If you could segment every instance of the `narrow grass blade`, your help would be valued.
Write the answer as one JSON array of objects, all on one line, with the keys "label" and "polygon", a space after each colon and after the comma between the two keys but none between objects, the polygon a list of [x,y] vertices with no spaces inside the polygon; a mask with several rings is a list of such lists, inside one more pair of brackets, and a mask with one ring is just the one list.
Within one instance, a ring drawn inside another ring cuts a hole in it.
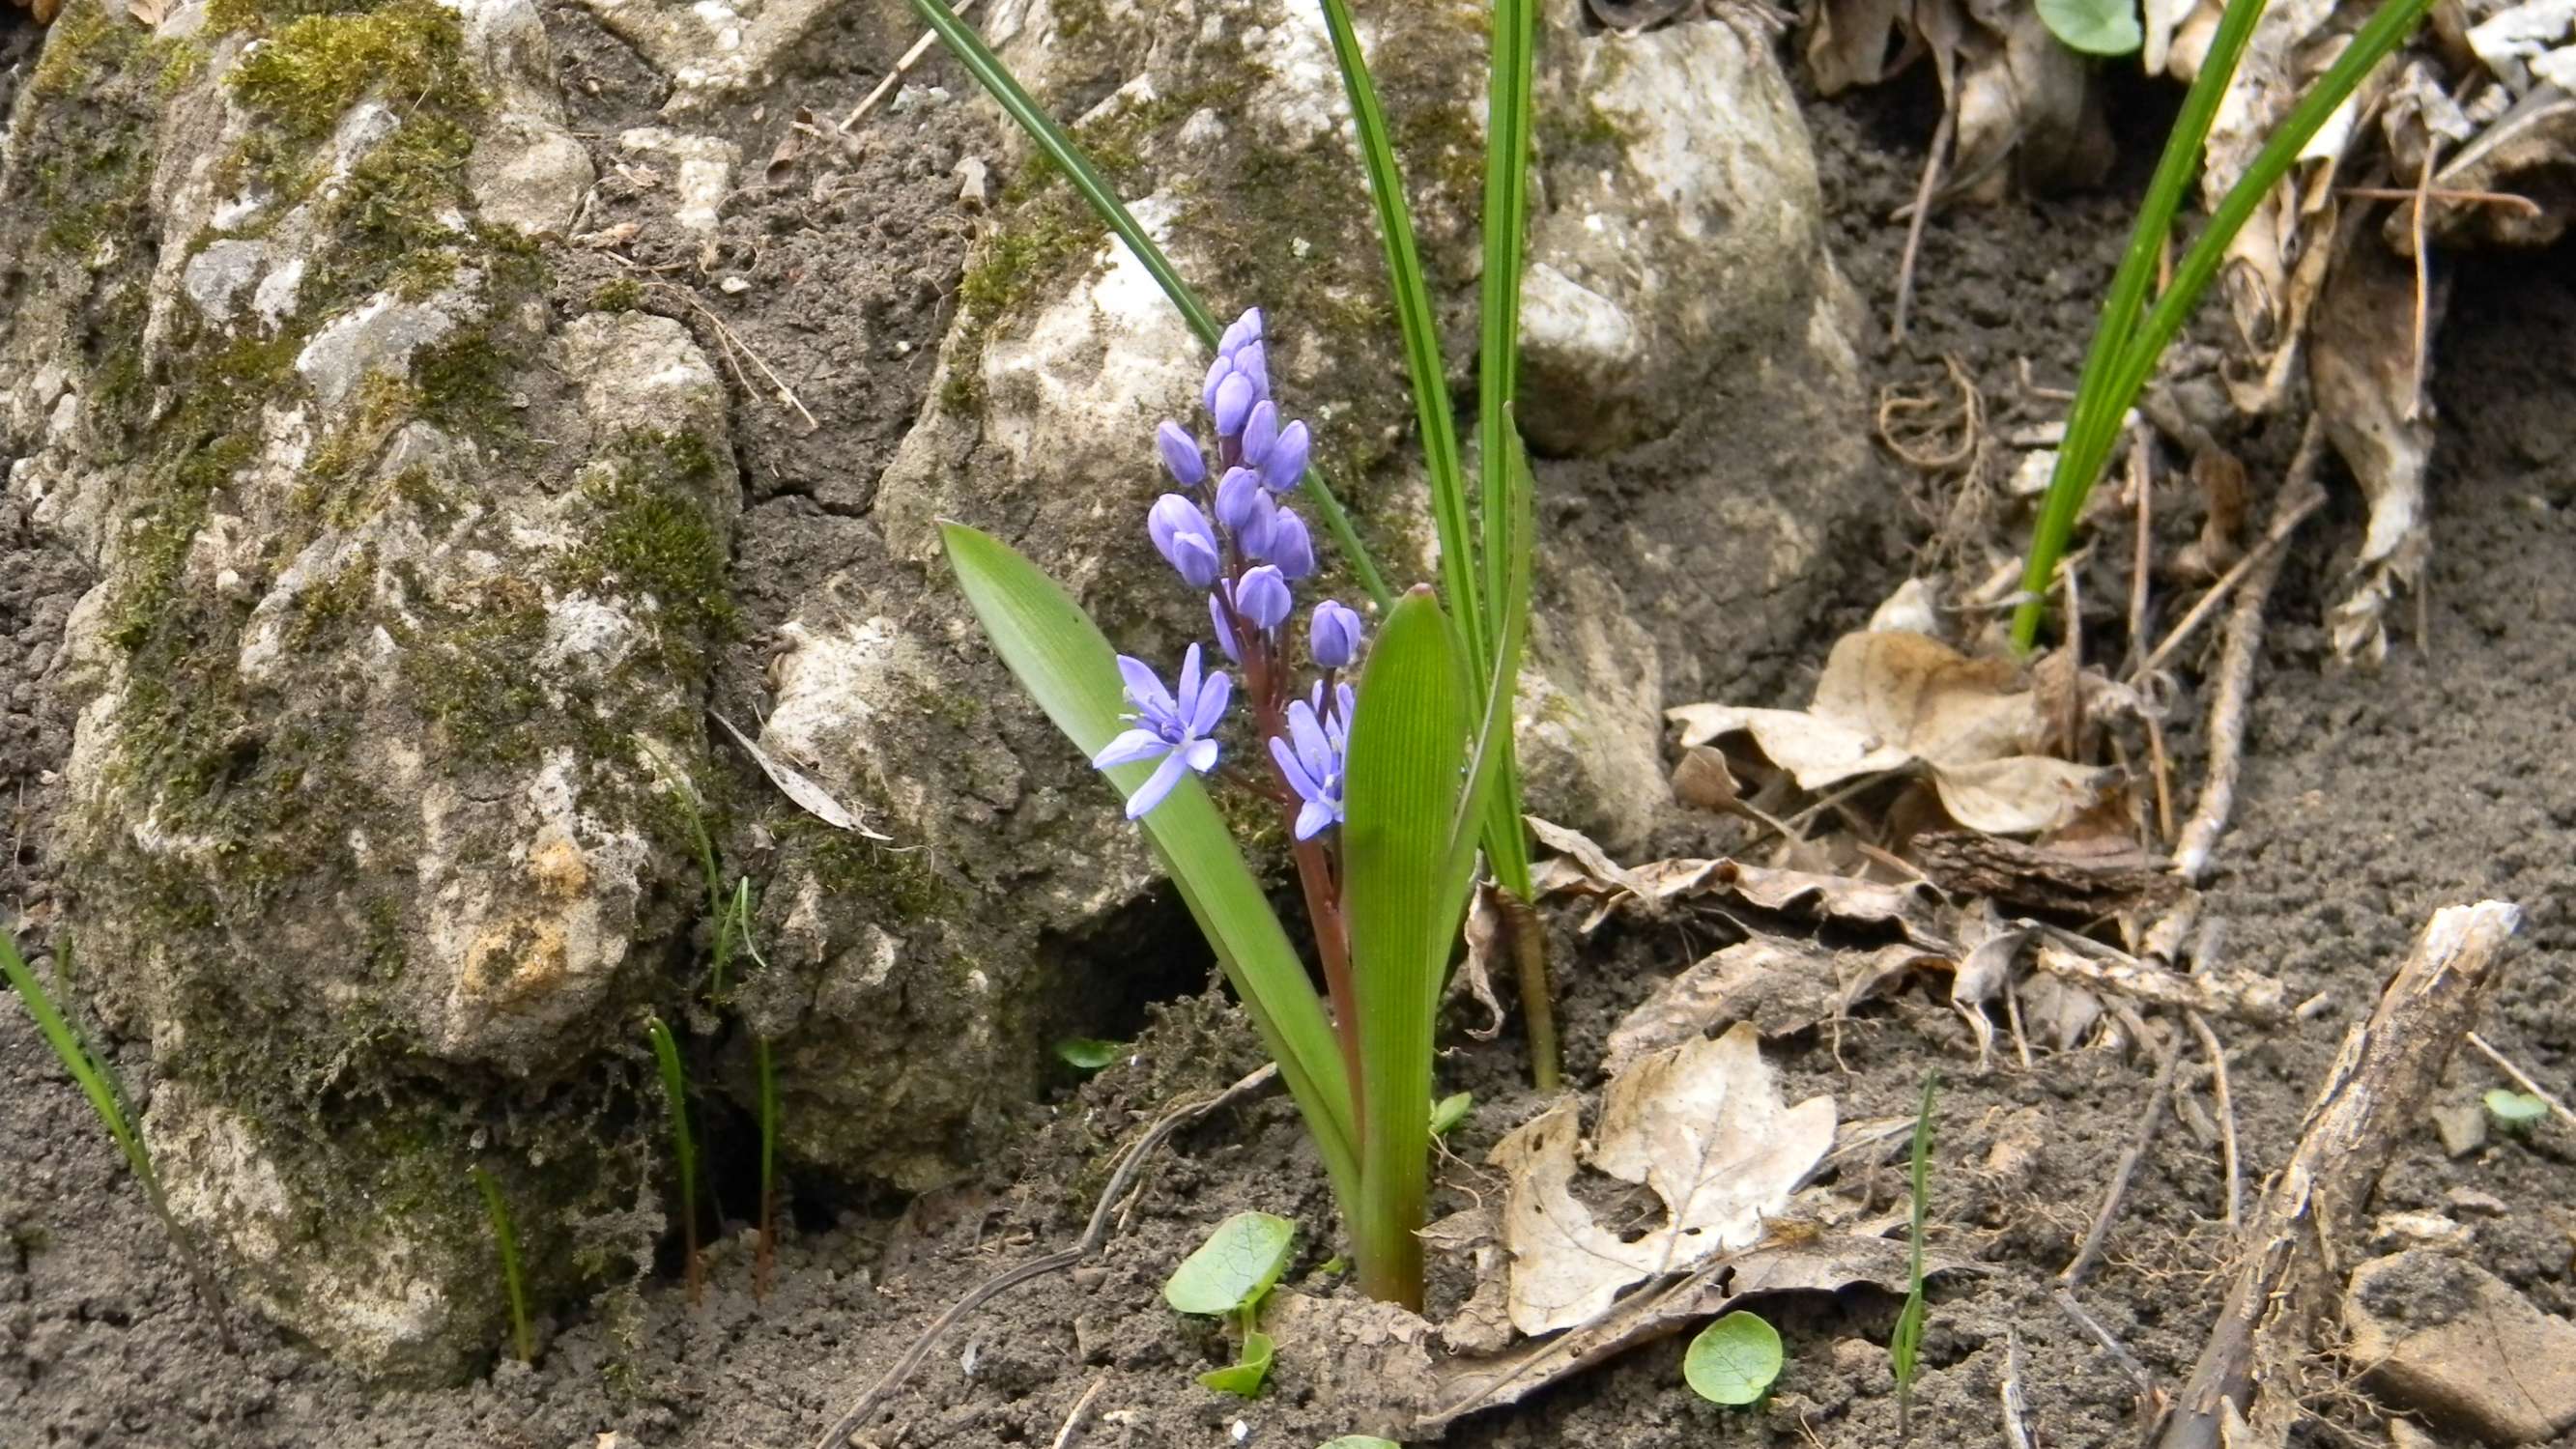
[{"label": "narrow grass blade", "polygon": [[[957,60],[1063,173],[1103,222],[1125,243],[1206,347],[1214,348],[1223,328],[1071,136],[1030,96],[978,33],[941,0],[911,0],[924,21]],[[1323,469],[1309,466],[1304,491],[1366,592],[1383,610],[1393,599],[1377,566],[1359,538]]]},{"label": "narrow grass blade", "polygon": [[657,1061],[669,1111],[670,1127],[679,1182],[688,1288],[691,1301],[696,1302],[701,1294],[701,1269],[697,1223],[697,1195],[696,1150],[688,1119],[686,1079],[676,1042],[668,1027],[657,1017],[647,1019],[646,1027]]},{"label": "narrow grass blade", "polygon": [[[1141,824],[1285,1077],[1344,1203],[1355,1202],[1359,1181],[1351,1092],[1334,1034],[1304,967],[1216,810],[1195,778],[1187,778]],[[998,540],[962,524],[941,525],[951,566],[1006,666],[1086,759],[1120,733],[1123,696],[1112,647],[1075,601],[1031,562]],[[1110,772],[1122,790],[1131,790],[1152,771],[1141,763]]]},{"label": "narrow grass blade", "polygon": [[534,1345],[514,1225],[496,1178],[478,1165],[471,1173],[482,1196],[497,1247],[505,1290],[512,1318],[515,1353],[522,1363],[533,1363]]},{"label": "narrow grass blade", "polygon": [[1347,0],[1320,0],[1353,115],[1354,127],[1377,215],[1429,476],[1444,592],[1475,669],[1483,669],[1484,613],[1463,470],[1438,334],[1399,167],[1395,159],[1385,117],[1354,28]]},{"label": "narrow grass blade", "polygon": [[1419,1309],[1422,1290],[1422,1227],[1427,1181],[1434,1020],[1438,993],[1459,918],[1450,895],[1449,857],[1466,757],[1470,694],[1450,624],[1426,589],[1416,589],[1389,615],[1363,671],[1348,741],[1343,832],[1344,891],[1361,1046],[1361,1207],[1352,1224],[1360,1287],[1371,1296]]},{"label": "narrow grass blade", "polygon": [[2266,193],[2288,173],[2301,149],[2376,65],[2395,49],[2429,9],[2432,0],[2387,0],[2301,99],[2218,206],[2151,311],[2141,315],[2154,266],[2206,141],[2208,130],[2264,6],[2263,0],[2230,0],[2157,169],[2086,359],[2066,431],[2034,531],[2011,635],[2018,650],[2034,645],[2053,576],[2083,506],[2117,443],[2121,420],[2225,257],[2227,248]]},{"label": "narrow grass blade", "polygon": [[755,1298],[765,1297],[774,1267],[776,1246],[776,1151],[779,1121],[779,1105],[772,1047],[767,1039],[754,1035],[752,1049],[757,1082],[760,1190],[760,1243],[755,1262]]},{"label": "narrow grass blade", "polygon": [[1932,1132],[1932,1111],[1939,1083],[1938,1072],[1927,1074],[1912,1142],[1909,1292],[1890,1339],[1891,1368],[1899,1393],[1900,1438],[1910,1438],[1910,1405],[1912,1388],[1918,1368],[1920,1342],[1926,1319],[1924,1245]]},{"label": "narrow grass blade", "polygon": [[160,1187],[143,1143],[135,1129],[121,1088],[58,1007],[18,952],[13,939],[0,934],[0,971],[18,992],[42,1034],[117,1145],[157,1211],[167,1219]]}]

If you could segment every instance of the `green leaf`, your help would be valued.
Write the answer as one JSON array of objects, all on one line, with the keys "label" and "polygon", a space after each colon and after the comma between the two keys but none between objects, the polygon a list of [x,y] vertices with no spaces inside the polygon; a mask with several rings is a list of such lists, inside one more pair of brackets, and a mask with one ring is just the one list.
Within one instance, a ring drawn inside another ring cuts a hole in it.
[{"label": "green leaf", "polygon": [[1257,1329],[1246,1329],[1241,1359],[1234,1365],[1200,1374],[1198,1382],[1209,1389],[1249,1399],[1257,1396],[1273,1364],[1276,1346],[1271,1338]]},{"label": "green leaf", "polygon": [[1450,878],[1451,843],[1458,818],[1469,721],[1464,673],[1447,620],[1427,589],[1417,588],[1400,601],[1382,628],[1362,674],[1347,745],[1343,834],[1344,896],[1360,1044],[1362,1127],[1361,1211],[1351,1223],[1362,1290],[1373,1297],[1419,1307],[1422,1225],[1426,1184],[1435,1003],[1464,900]]},{"label": "green leaf", "polygon": [[[973,27],[966,24],[944,0],[912,0],[916,10],[957,60],[1065,175],[1092,209],[1135,255],[1204,345],[1213,348],[1223,332],[1219,323],[1073,139],[1031,97]],[[1393,598],[1321,468],[1309,466],[1304,491],[1366,592],[1382,609],[1390,606]]]},{"label": "green leaf", "polygon": [[511,1312],[515,1353],[522,1363],[532,1363],[534,1346],[514,1225],[497,1180],[485,1169],[477,1165],[469,1171],[485,1203],[488,1222],[494,1237],[507,1301]]},{"label": "green leaf", "polygon": [[1691,1388],[1704,1399],[1727,1407],[1755,1404],[1767,1393],[1784,1366],[1781,1339],[1771,1325],[1754,1314],[1739,1310],[1722,1316],[1702,1330],[1689,1345],[1684,1362],[1684,1377]]},{"label": "green leaf", "polygon": [[1056,1042],[1054,1053],[1069,1065],[1084,1071],[1098,1071],[1117,1061],[1126,1049],[1121,1043],[1091,1038],[1073,1037]]},{"label": "green leaf", "polygon": [[1434,1137],[1443,1137],[1466,1119],[1473,1109],[1474,1103],[1472,1093],[1460,1092],[1440,1100],[1433,1108],[1429,1125],[1429,1134]]},{"label": "green leaf", "polygon": [[1382,108],[1355,32],[1347,0],[1322,0],[1323,12],[1353,114],[1354,128],[1375,207],[1427,464],[1444,590],[1477,668],[1482,669],[1483,603],[1478,586],[1468,500],[1437,327],[1402,181]]},{"label": "green leaf", "polygon": [[1926,1319],[1924,1241],[1927,1212],[1929,1167],[1933,1138],[1933,1108],[1939,1083],[1937,1071],[1926,1075],[1911,1145],[1911,1203],[1909,1293],[1893,1329],[1890,1345],[1891,1370],[1898,1388],[1900,1437],[1910,1437],[1911,1391],[1916,1375],[1920,1342]]},{"label": "green leaf", "polygon": [[48,1043],[122,1153],[157,1211],[167,1218],[158,1181],[141,1138],[137,1134],[121,1088],[55,1003],[20,955],[13,938],[0,933],[0,970],[17,992]]},{"label": "green leaf", "polygon": [[[1186,778],[1141,824],[1281,1070],[1344,1205],[1356,1202],[1359,1182],[1350,1089],[1333,1031],[1309,976],[1224,824],[1196,778]],[[1110,644],[1067,593],[1014,549],[971,527],[941,524],[951,566],[1000,655],[1024,688],[1087,760],[1122,729],[1123,690]],[[1141,783],[1153,766],[1139,763],[1109,772],[1122,794]]]},{"label": "green leaf", "polygon": [[2096,56],[2120,56],[2139,50],[2144,38],[2134,0],[2037,0],[2040,19],[2058,39],[2072,49]]},{"label": "green leaf", "polygon": [[1233,1313],[1255,1301],[1277,1281],[1287,1264],[1296,1226],[1289,1219],[1266,1213],[1245,1211],[1226,1219],[1174,1272],[1163,1289],[1167,1303],[1180,1312],[1216,1316]]},{"label": "green leaf", "polygon": [[2150,311],[2142,317],[2147,289],[2220,103],[2264,7],[2264,0],[2229,0],[2158,165],[2086,357],[2060,449],[2033,533],[2011,632],[2017,650],[2032,648],[2057,566],[2088,496],[2117,444],[2122,421],[2160,357],[2220,268],[2232,240],[2293,165],[2310,138],[2421,19],[2433,0],[2387,0],[2307,90],[2214,211]]},{"label": "green leaf", "polygon": [[2502,1130],[2512,1133],[2528,1133],[2547,1117],[2549,1110],[2547,1103],[2537,1096],[2497,1087],[2486,1092],[2483,1098],[2485,1108]]}]

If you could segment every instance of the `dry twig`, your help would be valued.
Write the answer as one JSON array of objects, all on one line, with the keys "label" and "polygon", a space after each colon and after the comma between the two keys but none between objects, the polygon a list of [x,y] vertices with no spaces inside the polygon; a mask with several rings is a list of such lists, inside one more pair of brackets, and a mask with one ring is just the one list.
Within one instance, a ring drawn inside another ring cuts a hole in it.
[{"label": "dry twig", "polygon": [[657,279],[648,279],[647,285],[661,287],[674,293],[708,322],[735,368],[737,378],[745,381],[745,390],[750,391],[747,379],[741,379],[739,362],[734,361],[735,355],[748,359],[776,389],[776,401],[795,410],[805,421],[809,430],[819,428],[819,424],[776,370],[734,332],[721,316],[710,309],[688,288]]},{"label": "dry twig", "polygon": [[2142,1403],[2152,1413],[2164,1402],[2164,1392],[2152,1374],[2118,1338],[2088,1313],[2070,1291],[2060,1287],[2051,1294],[2055,1304],[2096,1342],[2132,1382]]},{"label": "dry twig", "polygon": [[1069,1449],[1079,1436],[1085,1413],[1105,1387],[1107,1380],[1105,1375],[1094,1379],[1073,1405],[1052,1442],[1051,1449]]},{"label": "dry twig", "polygon": [[2337,1285],[2324,1246],[2350,1238],[2384,1168],[2501,975],[2496,966],[2522,915],[2512,904],[2491,901],[2437,911],[2368,1019],[2352,1027],[2307,1116],[2296,1146],[2247,1227],[2243,1264],[2174,1414],[2157,1438],[2158,1449],[2218,1449],[2219,1444],[2281,1443],[2298,1413],[2295,1370],[2306,1349],[2311,1319],[2331,1300]]},{"label": "dry twig", "polygon": [[1944,108],[1926,154],[1899,263],[1898,282],[1890,329],[1891,341],[1902,342],[1906,336],[1920,246],[1956,122],[1957,104],[1945,96]]},{"label": "dry twig", "polygon": [[1152,1126],[1118,1165],[1097,1203],[1084,1231],[1072,1246],[1000,1271],[970,1290],[922,1332],[872,1388],[821,1437],[816,1449],[841,1449],[872,1412],[917,1368],[944,1334],[990,1299],[1034,1278],[1073,1267],[1099,1250],[1109,1237],[1113,1211],[1148,1158],[1171,1133],[1187,1123],[1256,1094],[1277,1078],[1276,1063],[1260,1068],[1211,1097],[1173,1109]]},{"label": "dry twig", "polygon": [[2208,763],[2199,802],[2183,829],[2175,851],[2175,872],[2195,885],[2204,877],[2216,842],[2229,818],[2251,697],[2254,668],[2260,652],[2266,602],[2280,572],[2281,551],[2275,540],[2285,539],[2301,519],[2321,505],[2322,491],[2314,480],[2325,436],[2321,419],[2312,414],[2275,508],[2273,521],[2261,546],[2249,553],[2247,563],[2261,560],[2247,575],[2231,612],[2217,682],[2211,701]]},{"label": "dry twig", "polygon": [[2008,1328],[2006,1362],[2000,1388],[2003,1425],[2009,1449],[2033,1449],[2027,1422],[2027,1409],[2021,1381],[2022,1353],[2017,1328]]},{"label": "dry twig", "polygon": [[2080,1286],[2099,1254],[2122,1207],[2137,1166],[2151,1146],[2160,1129],[2182,1051],[2178,1033],[2165,1046],[2138,1130],[2116,1165],[2104,1201],[2074,1259],[2058,1276],[2057,1283],[2062,1291]]},{"label": "dry twig", "polygon": [[[937,40],[936,32],[925,31],[898,61],[894,68],[869,92],[839,124],[838,129],[846,133],[887,97],[910,71],[919,64]],[[952,8],[961,17],[972,8],[976,0],[959,0]]]},{"label": "dry twig", "polygon": [[2232,1232],[2241,1225],[2241,1170],[2236,1120],[2224,1048],[2205,1017],[2199,1011],[2185,1011],[2184,1016],[2210,1060],[2213,1096],[2218,1112],[2218,1125],[2226,1183],[2224,1223]]}]

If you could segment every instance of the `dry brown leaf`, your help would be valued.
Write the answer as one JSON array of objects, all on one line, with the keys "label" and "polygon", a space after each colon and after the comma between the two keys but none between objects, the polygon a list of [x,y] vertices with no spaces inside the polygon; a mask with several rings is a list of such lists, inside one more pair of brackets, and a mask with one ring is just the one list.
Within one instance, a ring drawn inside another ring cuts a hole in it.
[{"label": "dry brown leaf", "polygon": [[1807,941],[1758,936],[1710,954],[1666,982],[1621,1021],[1608,1038],[1602,1069],[1615,1075],[1647,1054],[1744,1021],[1767,1039],[1803,1030],[1893,990],[1918,968],[1951,966],[1949,959],[1908,945],[1891,945],[1872,951],[1840,951]]},{"label": "dry brown leaf", "polygon": [[1533,871],[1533,888],[1539,896],[1576,895],[1594,899],[1596,908],[1581,926],[1587,933],[1624,907],[1653,917],[1677,903],[1703,899],[1738,903],[1796,918],[1899,928],[1913,943],[1938,951],[1947,943],[1930,909],[1937,893],[1919,884],[1893,885],[1841,876],[1757,866],[1725,858],[1676,858],[1614,871],[1615,877],[1592,870],[1573,854],[1545,859]]},{"label": "dry brown leaf", "polygon": [[1464,929],[1466,952],[1452,989],[1464,991],[1489,1013],[1489,1023],[1484,1029],[1468,1028],[1469,1035],[1483,1041],[1498,1037],[1504,1021],[1504,1010],[1490,982],[1496,965],[1509,965],[1512,925],[1506,920],[1499,892],[1491,882],[1478,883]]},{"label": "dry brown leaf", "polygon": [[[1815,7],[1805,49],[1810,73],[1820,93],[1829,97],[1853,86],[1875,85],[1908,66],[1923,52],[1907,0],[1833,0]],[[1947,5],[1950,0],[1927,0],[1932,4]]]},{"label": "dry brown leaf", "polygon": [[[2576,74],[2568,74],[2563,83],[2543,85],[2526,94],[2436,174],[2435,188],[2458,198],[2495,193],[2518,193],[2528,187],[2532,206],[2501,205],[2460,199],[2438,201],[2431,211],[2433,236],[2447,242],[2476,239],[2517,246],[2545,246],[2564,235],[2576,210],[2576,197],[2562,179],[2550,185],[2545,178],[2562,177],[2576,162]],[[2576,73],[2576,46],[2554,54],[2569,58],[2565,70]]]},{"label": "dry brown leaf", "polygon": [[1607,1311],[1623,1290],[1649,1278],[1686,1271],[1712,1256],[1752,1246],[1832,1145],[1835,1108],[1827,1096],[1787,1106],[1750,1024],[1739,1024],[1717,1039],[1687,1042],[1639,1060],[1605,1087],[1599,1127],[1581,1162],[1618,1181],[1649,1187],[1666,1207],[1667,1221],[1635,1238],[1600,1224],[1573,1190],[1578,1171],[1579,1108],[1569,1100],[1517,1129],[1496,1146],[1490,1160],[1509,1175],[1501,1229],[1509,1256],[1509,1305],[1514,1328],[1533,1337],[1591,1322]]},{"label": "dry brown leaf", "polygon": [[2021,834],[2059,827],[2097,796],[2103,772],[2037,753],[2049,730],[2033,691],[2014,688],[2017,672],[2008,661],[1971,658],[1924,634],[1891,630],[1853,633],[1836,642],[1808,710],[1757,709],[1707,703],[1668,710],[1687,747],[1741,734],[1806,790],[1819,793],[1857,777],[1919,770],[1931,779],[1945,809],[1962,825],[1991,834]]},{"label": "dry brown leaf", "polygon": [[2332,639],[2339,656],[2379,661],[2386,653],[2385,608],[2398,594],[2418,587],[2432,547],[2424,492],[2434,433],[2421,402],[2414,324],[2417,296],[2413,268],[2374,242],[2349,247],[2334,267],[2316,314],[2310,361],[2311,384],[2327,437],[2349,468],[2369,505],[2369,519],[2354,567],[2361,580],[2330,613]]},{"label": "dry brown leaf", "polygon": [[2123,850],[2091,849],[2065,839],[2037,845],[1967,832],[1942,831],[1920,833],[1911,840],[1907,858],[1938,886],[1957,895],[1982,897],[2030,910],[2089,917],[2170,904],[2182,888],[2180,879],[2170,873],[2167,861],[2128,842]]},{"label": "dry brown leaf", "polygon": [[169,0],[127,0],[127,12],[130,18],[148,28],[157,27],[165,18]]},{"label": "dry brown leaf", "polygon": [[720,714],[714,715],[718,722],[770,780],[795,804],[823,822],[874,841],[886,842],[892,839],[865,826],[851,811],[811,778],[772,756]]}]

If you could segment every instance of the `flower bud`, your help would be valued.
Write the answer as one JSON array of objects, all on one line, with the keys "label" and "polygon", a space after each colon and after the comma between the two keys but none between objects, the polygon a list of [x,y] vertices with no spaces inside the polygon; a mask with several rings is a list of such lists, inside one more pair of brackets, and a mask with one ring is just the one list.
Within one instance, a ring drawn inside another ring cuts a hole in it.
[{"label": "flower bud", "polygon": [[1252,469],[1237,467],[1228,470],[1218,483],[1215,499],[1215,512],[1218,523],[1244,543],[1248,550],[1257,552],[1250,540],[1256,522],[1266,523],[1263,507],[1268,499]]},{"label": "flower bud", "polygon": [[1221,570],[1221,559],[1214,532],[1196,505],[1180,494],[1163,494],[1148,513],[1148,533],[1158,550],[1193,587],[1208,587]]},{"label": "flower bud", "polygon": [[1272,401],[1264,399],[1255,404],[1247,419],[1241,443],[1241,452],[1244,463],[1257,466],[1272,449],[1279,434],[1278,410]]},{"label": "flower bud", "polygon": [[1257,392],[1251,378],[1241,371],[1231,371],[1216,384],[1209,407],[1217,432],[1221,437],[1234,438],[1240,435],[1257,398]]},{"label": "flower bud", "polygon": [[1239,665],[1241,661],[1241,655],[1231,626],[1228,621],[1224,596],[1212,591],[1208,601],[1217,644],[1228,660]]},{"label": "flower bud", "polygon": [[1290,508],[1278,507],[1275,512],[1261,553],[1289,580],[1303,579],[1315,574],[1317,567],[1310,536],[1303,522]]},{"label": "flower bud", "polygon": [[1220,357],[1230,357],[1246,343],[1260,341],[1264,331],[1265,319],[1261,308],[1254,307],[1248,309],[1225,329],[1217,346]]},{"label": "flower bud", "polygon": [[1281,429],[1275,441],[1258,461],[1264,484],[1274,491],[1284,493],[1292,491],[1298,486],[1309,460],[1310,434],[1306,423],[1302,420],[1289,423]]},{"label": "flower bud", "polygon": [[1197,442],[1175,422],[1166,419],[1157,426],[1156,439],[1163,463],[1175,481],[1185,488],[1194,488],[1203,483],[1207,475],[1206,463]]},{"label": "flower bud", "polygon": [[1329,598],[1318,604],[1311,615],[1310,648],[1313,660],[1320,669],[1337,670],[1347,667],[1353,660],[1362,636],[1363,621],[1357,612]]},{"label": "flower bud", "polygon": [[1253,396],[1256,401],[1270,397],[1270,384],[1266,367],[1266,351],[1264,343],[1257,338],[1245,344],[1232,355],[1232,365],[1235,372],[1248,378],[1253,388]]},{"label": "flower bud", "polygon": [[1217,391],[1222,381],[1234,371],[1230,357],[1220,354],[1211,364],[1204,378],[1202,389],[1202,403],[1204,408],[1213,413],[1216,407]]},{"label": "flower bud", "polygon": [[1274,629],[1286,620],[1293,608],[1293,601],[1287,580],[1276,565],[1262,565],[1247,571],[1234,587],[1235,612],[1248,624],[1263,631]]}]

